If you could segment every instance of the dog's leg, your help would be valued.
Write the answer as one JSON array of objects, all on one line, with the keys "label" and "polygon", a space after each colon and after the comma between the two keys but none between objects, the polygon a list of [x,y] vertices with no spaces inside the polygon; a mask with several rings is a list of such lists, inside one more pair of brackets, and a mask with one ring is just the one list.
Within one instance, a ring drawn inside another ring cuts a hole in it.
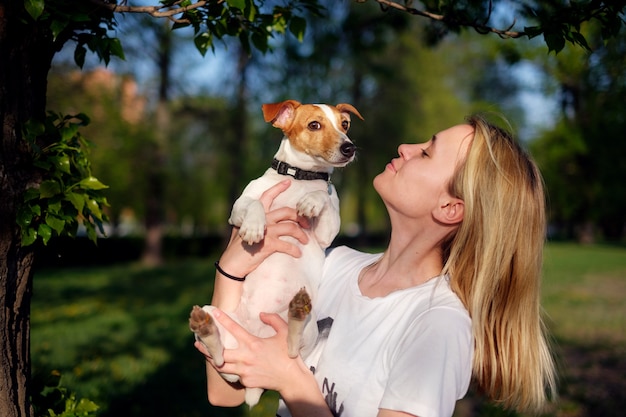
[{"label": "dog's leg", "polygon": [[245,401],[247,405],[251,408],[255,406],[259,401],[261,396],[264,391],[264,389],[260,388],[246,388],[245,393]]},{"label": "dog's leg", "polygon": [[306,217],[313,218],[318,217],[327,204],[328,202],[328,195],[325,191],[317,190],[318,191],[313,191],[306,194],[298,201],[296,207],[298,214],[302,215]]},{"label": "dog's leg", "polygon": [[312,306],[310,296],[303,287],[293,298],[289,304],[288,319],[288,353],[289,357],[294,358],[298,356],[301,345],[302,338],[306,317],[310,314]]},{"label": "dog's leg", "polygon": [[260,242],[264,237],[266,224],[265,209],[260,201],[246,196],[242,196],[234,204],[229,220],[229,224],[239,227],[239,235],[244,241],[250,245]]},{"label": "dog's leg", "polygon": [[198,306],[194,306],[190,314],[189,323],[190,330],[195,333],[197,339],[203,343],[217,366],[222,366],[224,362],[223,355],[224,348],[220,338],[220,333],[212,317],[204,310]]}]

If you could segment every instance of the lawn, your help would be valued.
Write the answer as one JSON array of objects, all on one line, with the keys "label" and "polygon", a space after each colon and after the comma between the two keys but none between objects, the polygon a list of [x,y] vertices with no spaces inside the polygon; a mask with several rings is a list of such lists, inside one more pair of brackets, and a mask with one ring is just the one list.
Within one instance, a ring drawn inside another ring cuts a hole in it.
[{"label": "lawn", "polygon": [[[62,373],[62,385],[100,405],[100,416],[245,416],[245,409],[213,409],[206,401],[203,359],[193,347],[193,338],[186,325],[191,305],[206,303],[210,299],[214,269],[210,260],[189,260],[170,264],[159,269],[144,269],[135,265],[125,265],[91,268],[70,268],[36,271],[31,319],[32,324],[31,351],[34,373],[42,376],[56,369]],[[626,248],[606,246],[582,246],[552,243],[547,246],[545,258],[544,305],[561,367],[561,401],[552,416],[582,417],[587,416],[622,416],[626,402]],[[459,405],[459,417],[506,415],[470,397]]]}]

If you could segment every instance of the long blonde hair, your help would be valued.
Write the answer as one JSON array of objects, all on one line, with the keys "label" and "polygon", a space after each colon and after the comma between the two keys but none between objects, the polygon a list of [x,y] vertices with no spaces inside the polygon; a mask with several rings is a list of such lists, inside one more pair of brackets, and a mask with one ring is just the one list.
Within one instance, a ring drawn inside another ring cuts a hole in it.
[{"label": "long blonde hair", "polygon": [[451,285],[471,314],[475,344],[473,374],[479,388],[490,398],[506,407],[525,412],[540,412],[549,398],[556,396],[556,371],[541,317],[540,296],[540,282],[546,227],[544,190],[541,176],[535,164],[508,132],[488,122],[481,116],[471,116],[467,121],[474,129],[474,135],[465,161],[458,167],[450,183],[450,194],[462,199],[465,204],[463,221],[454,235],[450,237],[444,248],[446,256],[444,269],[451,277]]}]

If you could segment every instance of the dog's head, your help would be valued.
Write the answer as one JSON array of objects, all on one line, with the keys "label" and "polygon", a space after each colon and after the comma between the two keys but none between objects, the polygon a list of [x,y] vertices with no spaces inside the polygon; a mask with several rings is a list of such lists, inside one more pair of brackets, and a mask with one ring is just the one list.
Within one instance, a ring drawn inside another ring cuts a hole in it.
[{"label": "dog's head", "polygon": [[345,166],[354,159],[356,148],[347,135],[351,121],[350,117],[351,113],[363,120],[362,116],[352,105],[344,103],[335,106],[324,104],[302,104],[294,100],[287,100],[279,103],[265,104],[262,107],[265,121],[282,130],[294,149],[314,157],[319,157],[327,161],[329,165],[337,167]]}]

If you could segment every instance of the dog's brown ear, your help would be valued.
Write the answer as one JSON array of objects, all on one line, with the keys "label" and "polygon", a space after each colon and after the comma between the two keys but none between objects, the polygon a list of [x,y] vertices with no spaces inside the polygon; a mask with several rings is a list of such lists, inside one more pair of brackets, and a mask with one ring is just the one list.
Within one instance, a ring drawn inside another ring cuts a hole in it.
[{"label": "dog's brown ear", "polygon": [[293,118],[294,110],[302,104],[295,100],[286,100],[281,102],[275,103],[263,104],[262,109],[265,121],[272,123],[273,126],[283,129],[288,126]]},{"label": "dog's brown ear", "polygon": [[356,108],[350,104],[346,103],[341,103],[334,106],[341,112],[350,112],[358,117],[362,120],[365,120]]}]

